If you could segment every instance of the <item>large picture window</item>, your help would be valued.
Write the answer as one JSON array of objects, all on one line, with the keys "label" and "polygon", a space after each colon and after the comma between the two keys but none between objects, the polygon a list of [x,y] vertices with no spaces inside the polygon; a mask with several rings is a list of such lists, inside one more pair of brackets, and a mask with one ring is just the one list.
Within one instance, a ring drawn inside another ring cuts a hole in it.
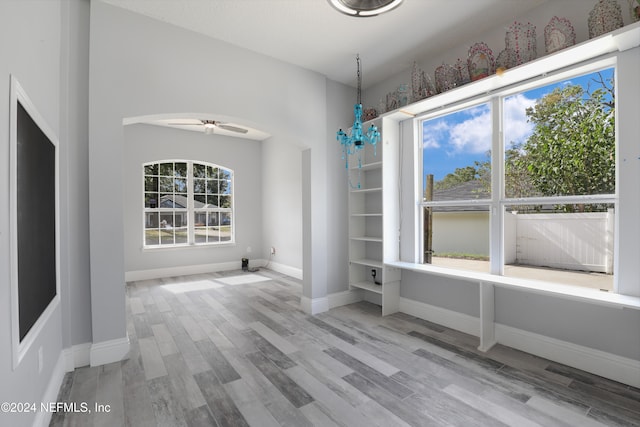
[{"label": "large picture window", "polygon": [[162,247],[228,243],[234,241],[233,204],[233,171],[215,164],[176,160],[147,163],[143,165],[144,183],[144,247]]},{"label": "large picture window", "polygon": [[422,164],[423,262],[443,267],[484,272],[506,276],[588,287],[610,291],[614,290],[614,237],[616,205],[616,152],[614,68],[607,68],[557,81],[511,88],[474,102],[422,118]]}]

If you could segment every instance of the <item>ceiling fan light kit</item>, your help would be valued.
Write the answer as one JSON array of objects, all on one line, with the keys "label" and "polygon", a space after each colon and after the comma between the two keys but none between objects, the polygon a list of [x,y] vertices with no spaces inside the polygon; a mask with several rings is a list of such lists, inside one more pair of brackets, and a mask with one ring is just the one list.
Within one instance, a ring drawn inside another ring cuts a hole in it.
[{"label": "ceiling fan light kit", "polygon": [[347,15],[355,17],[369,17],[376,16],[394,9],[400,5],[403,0],[327,0],[338,11]]},{"label": "ceiling fan light kit", "polygon": [[205,134],[214,134],[215,128],[220,129],[228,131],[233,132],[244,134],[248,133],[248,130],[240,127],[234,126],[217,121],[213,120],[200,120],[199,119],[200,123],[170,123],[170,125],[175,126],[203,126]]}]

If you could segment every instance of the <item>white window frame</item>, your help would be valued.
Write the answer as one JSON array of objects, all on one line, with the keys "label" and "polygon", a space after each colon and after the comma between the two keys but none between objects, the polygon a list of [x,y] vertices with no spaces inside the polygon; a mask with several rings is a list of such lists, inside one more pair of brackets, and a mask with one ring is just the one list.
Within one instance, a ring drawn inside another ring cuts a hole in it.
[{"label": "white window frame", "polygon": [[[142,192],[142,241],[144,250],[151,250],[173,248],[222,246],[235,244],[235,232],[236,228],[235,219],[235,209],[234,205],[235,197],[235,192],[234,171],[227,167],[217,164],[209,162],[197,160],[171,159],[164,159],[141,163]],[[145,205],[145,196],[146,192],[145,185],[145,167],[156,164],[161,164],[164,163],[186,163],[187,167],[187,208],[147,208]],[[231,208],[223,208],[219,207],[213,208],[196,208],[194,204],[194,177],[193,168],[195,164],[219,169],[225,171],[230,177],[230,189],[229,195]],[[165,213],[185,212],[187,219],[187,242],[183,243],[163,244],[148,245],[146,241],[146,218],[148,213],[157,213],[161,214]],[[225,213],[229,215],[231,220],[231,234],[229,240],[223,240],[211,242],[195,242],[195,231],[194,214],[197,212],[216,213]]]},{"label": "white window frame", "polygon": [[[419,252],[418,257],[419,263],[424,263],[424,235],[423,218],[425,207],[450,206],[488,206],[490,211],[489,251],[490,261],[489,275],[500,277],[500,281],[522,282],[517,279],[504,276],[504,217],[506,206],[513,205],[565,204],[580,203],[588,204],[603,203],[615,205],[615,224],[619,223],[618,195],[619,187],[619,137],[616,131],[616,190],[614,194],[520,198],[508,198],[504,196],[504,161],[503,122],[502,108],[504,99],[510,96],[579,76],[610,68],[614,68],[614,78],[617,82],[617,62],[614,56],[565,69],[551,75],[518,82],[489,94],[474,96],[448,106],[425,111],[414,118],[416,128],[422,130],[422,122],[486,103],[490,104],[493,126],[491,156],[491,199],[478,200],[437,201],[425,202],[421,195],[417,212],[420,238],[418,244]],[[613,294],[618,292],[618,278],[619,230],[616,226],[614,238]],[[424,194],[423,180],[424,176],[423,165],[423,157],[424,149],[418,149],[417,187],[420,195]],[[478,274],[451,268],[450,270],[460,277],[474,277]],[[424,264],[420,270],[440,272],[441,267]],[[422,148],[422,131],[416,133],[416,145]],[[616,124],[620,113],[616,108]],[[549,281],[550,286],[561,285]],[[617,83],[613,90],[617,92]]]}]

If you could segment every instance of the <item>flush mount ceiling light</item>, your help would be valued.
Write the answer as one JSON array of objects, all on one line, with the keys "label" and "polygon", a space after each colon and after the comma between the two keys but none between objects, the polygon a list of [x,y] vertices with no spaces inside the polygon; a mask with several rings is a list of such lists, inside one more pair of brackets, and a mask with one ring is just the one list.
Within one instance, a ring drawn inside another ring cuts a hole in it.
[{"label": "flush mount ceiling light", "polygon": [[367,17],[376,16],[389,11],[395,8],[401,4],[403,0],[327,0],[337,10],[345,14],[356,17]]}]

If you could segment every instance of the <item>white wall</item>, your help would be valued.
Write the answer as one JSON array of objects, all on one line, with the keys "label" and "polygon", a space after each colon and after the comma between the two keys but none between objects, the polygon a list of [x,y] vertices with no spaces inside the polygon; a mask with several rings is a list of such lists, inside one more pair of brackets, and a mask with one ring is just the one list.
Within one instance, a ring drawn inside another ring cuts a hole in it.
[{"label": "white wall", "polygon": [[[295,268],[302,268],[302,215],[300,149],[310,148],[311,221],[309,258],[313,267],[304,281],[303,294],[308,297],[327,296],[328,243],[341,238],[328,221],[328,176],[339,172],[328,169],[327,102],[327,79],[319,74],[280,62],[180,28],[169,25],[96,1],[91,7],[90,129],[92,309],[94,342],[124,336],[124,290],[123,192],[118,189],[124,175],[124,143],[123,118],[188,111],[242,118],[273,136],[262,145],[262,173],[270,175],[262,185],[263,238],[261,252],[266,259],[270,245],[278,250],[273,261],[286,263]],[[101,199],[105,193],[112,196],[107,205]],[[106,175],[114,176],[114,180],[104,181]]]},{"label": "white wall", "polygon": [[[0,111],[0,166],[3,176],[0,180],[0,402],[37,402],[54,399],[64,371],[63,348],[91,340],[90,319],[87,315],[88,295],[88,266],[83,255],[88,247],[86,189],[82,183],[87,181],[86,161],[82,161],[86,148],[86,119],[83,127],[82,110],[86,112],[87,94],[86,90],[88,54],[86,48],[89,2],[82,0],[67,1],[55,0],[5,0],[0,3]],[[10,74],[16,77],[43,118],[59,139],[60,169],[60,194],[61,302],[17,368],[12,370],[9,247],[9,84]],[[48,414],[40,413],[13,414],[1,413],[0,425],[27,426],[46,420]],[[38,371],[38,348],[43,350],[43,369]]]},{"label": "white wall", "polygon": [[[231,137],[138,124],[126,126],[124,132],[124,179],[126,183],[124,193],[124,239],[125,269],[126,273],[147,272],[147,276],[153,275],[153,270],[158,270],[157,278],[169,271],[170,276],[173,268],[235,262],[239,269],[241,257],[256,258],[262,245],[261,221],[262,217],[261,158],[261,142]],[[143,192],[142,163],[167,159],[181,159],[214,163],[234,171],[234,216],[236,231],[236,244],[231,246],[201,246],[185,248],[168,248],[143,250],[142,196]],[[246,252],[251,247],[251,253]]]}]

